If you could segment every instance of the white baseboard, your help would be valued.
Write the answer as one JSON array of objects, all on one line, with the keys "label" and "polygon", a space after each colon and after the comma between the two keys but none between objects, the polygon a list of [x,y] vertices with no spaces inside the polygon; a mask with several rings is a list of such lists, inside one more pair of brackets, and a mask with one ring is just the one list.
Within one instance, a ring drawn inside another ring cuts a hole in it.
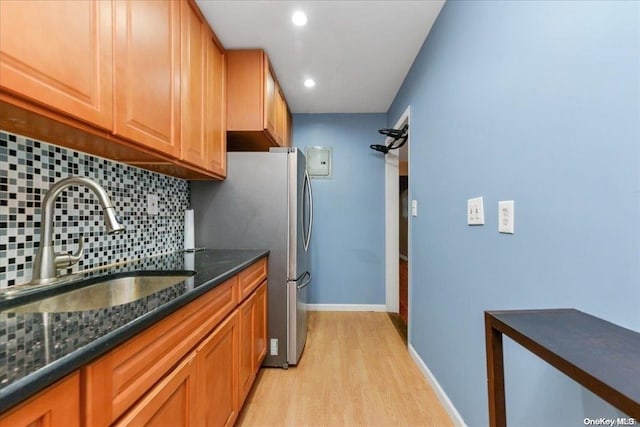
[{"label": "white baseboard", "polygon": [[379,305],[375,304],[307,304],[307,309],[310,311],[367,311],[382,312],[386,312],[386,305],[382,304]]},{"label": "white baseboard", "polygon": [[460,427],[467,427],[467,426],[463,419],[432,373],[411,344],[409,344],[408,349],[409,353],[426,379],[432,387],[438,398],[451,418],[455,426]]}]

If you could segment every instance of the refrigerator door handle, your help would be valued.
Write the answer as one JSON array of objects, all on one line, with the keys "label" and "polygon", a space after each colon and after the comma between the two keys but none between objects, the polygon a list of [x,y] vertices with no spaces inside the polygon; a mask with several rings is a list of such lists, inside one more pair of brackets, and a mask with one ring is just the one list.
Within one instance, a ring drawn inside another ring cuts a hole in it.
[{"label": "refrigerator door handle", "polygon": [[305,271],[306,272],[302,273],[297,277],[292,279],[288,279],[287,282],[297,282],[302,280],[306,275],[310,274],[309,272]]},{"label": "refrigerator door handle", "polygon": [[313,220],[313,199],[310,178],[306,169],[305,170],[305,184],[307,188],[309,199],[309,224],[306,237],[305,235],[304,246],[305,251],[307,251],[309,247],[312,232]]},{"label": "refrigerator door handle", "polygon": [[297,285],[297,291],[306,287],[311,283],[312,279],[312,277],[310,272],[306,272],[303,274],[303,278],[304,276],[308,276],[307,280],[302,283],[299,285]]}]

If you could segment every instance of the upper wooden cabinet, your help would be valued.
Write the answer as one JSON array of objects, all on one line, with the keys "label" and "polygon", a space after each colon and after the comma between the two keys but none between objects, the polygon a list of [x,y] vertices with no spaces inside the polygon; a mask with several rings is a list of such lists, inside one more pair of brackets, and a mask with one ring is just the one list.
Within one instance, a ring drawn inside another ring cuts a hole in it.
[{"label": "upper wooden cabinet", "polygon": [[226,77],[225,52],[213,33],[209,31],[205,43],[206,58],[205,113],[205,140],[209,150],[209,165],[205,168],[221,177],[226,177],[227,140],[226,123]]},{"label": "upper wooden cabinet", "polygon": [[227,50],[227,125],[229,150],[246,151],[261,151],[273,146],[284,146],[288,129],[283,128],[287,124],[283,120],[283,115],[287,108],[286,101],[280,89],[276,78],[269,64],[268,58],[262,49],[255,50]]},{"label": "upper wooden cabinet", "polygon": [[221,177],[226,176],[225,92],[224,87],[225,80],[224,52],[195,4],[185,1],[182,5],[182,66],[181,109],[182,123],[180,160],[215,173]]},{"label": "upper wooden cabinet", "polygon": [[180,2],[172,1],[167,2],[150,0],[119,0],[114,3],[115,13],[115,78],[114,83],[115,105],[115,114],[114,133],[126,138],[175,157],[180,155],[180,35]]},{"label": "upper wooden cabinet", "polygon": [[279,145],[286,147],[291,146],[291,139],[290,137],[292,125],[291,116],[284,96],[280,89],[276,94],[276,139]]},{"label": "upper wooden cabinet", "polygon": [[278,101],[279,93],[274,75],[270,69],[268,60],[266,54],[263,53],[263,69],[261,70],[264,75],[265,88],[264,99],[264,128],[277,143],[278,123],[277,125],[278,105]]},{"label": "upper wooden cabinet", "polygon": [[182,117],[181,136],[181,160],[206,169],[209,162],[209,151],[205,139],[205,94],[204,90],[206,82],[206,57],[205,44],[208,27],[198,12],[187,2],[182,2],[182,40],[181,59],[182,63],[181,88],[181,113]]},{"label": "upper wooden cabinet", "polygon": [[290,110],[287,109],[284,119],[286,124],[285,123],[284,129],[285,127],[285,141],[283,145],[290,147],[293,145],[293,138],[292,134],[293,128],[293,123],[292,116]]},{"label": "upper wooden cabinet", "polygon": [[285,122],[284,118],[287,109],[286,104],[280,90],[276,90],[275,99],[275,139],[277,144],[284,147],[284,136],[285,132],[284,130]]},{"label": "upper wooden cabinet", "polygon": [[37,104],[46,106],[103,129],[110,130],[113,124],[112,111],[112,3],[105,1],[78,1],[56,2],[47,0],[39,1],[20,1],[2,0],[0,4],[0,88]]},{"label": "upper wooden cabinet", "polygon": [[224,178],[226,174],[225,52],[193,0],[158,1],[154,0],[19,1],[0,0],[0,129],[179,177],[190,179]]}]

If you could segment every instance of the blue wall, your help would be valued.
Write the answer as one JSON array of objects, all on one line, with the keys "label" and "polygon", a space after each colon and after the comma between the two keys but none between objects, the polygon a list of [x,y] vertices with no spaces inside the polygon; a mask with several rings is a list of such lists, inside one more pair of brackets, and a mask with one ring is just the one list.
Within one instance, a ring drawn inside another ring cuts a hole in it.
[{"label": "blue wall", "polygon": [[[393,125],[410,104],[410,193],[423,209],[411,225],[411,342],[470,427],[488,424],[483,319],[484,309],[574,307],[640,332],[640,2],[566,2],[448,1],[388,112],[388,125]],[[509,426],[582,426],[584,416],[606,416],[617,412],[507,339],[505,346],[506,387]],[[515,235],[497,233],[497,201],[515,199]],[[465,217],[466,199],[484,195],[485,227],[467,227]]]},{"label": "blue wall", "polygon": [[370,149],[369,145],[381,141],[377,130],[386,126],[386,114],[294,114],[293,119],[293,133],[294,145],[303,149],[308,146],[330,146],[333,150],[332,179],[313,179],[314,211],[314,226],[311,247],[314,282],[309,288],[309,302],[315,304],[385,304],[384,263],[384,158]]}]

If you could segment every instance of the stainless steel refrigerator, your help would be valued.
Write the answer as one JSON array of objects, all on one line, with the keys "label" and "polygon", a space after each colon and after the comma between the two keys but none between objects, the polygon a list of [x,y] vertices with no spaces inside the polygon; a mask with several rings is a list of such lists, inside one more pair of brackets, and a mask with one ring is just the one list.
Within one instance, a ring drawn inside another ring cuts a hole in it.
[{"label": "stainless steel refrigerator", "polygon": [[273,148],[268,152],[229,152],[227,159],[227,179],[222,182],[191,182],[191,205],[194,210],[195,242],[197,247],[235,249],[270,248],[268,280],[268,332],[267,355],[263,364],[267,366],[287,367],[298,363],[306,341],[307,327],[307,290],[312,281],[310,261],[310,244],[313,220],[313,201],[310,180],[306,170],[306,162],[304,154],[296,148]]}]

